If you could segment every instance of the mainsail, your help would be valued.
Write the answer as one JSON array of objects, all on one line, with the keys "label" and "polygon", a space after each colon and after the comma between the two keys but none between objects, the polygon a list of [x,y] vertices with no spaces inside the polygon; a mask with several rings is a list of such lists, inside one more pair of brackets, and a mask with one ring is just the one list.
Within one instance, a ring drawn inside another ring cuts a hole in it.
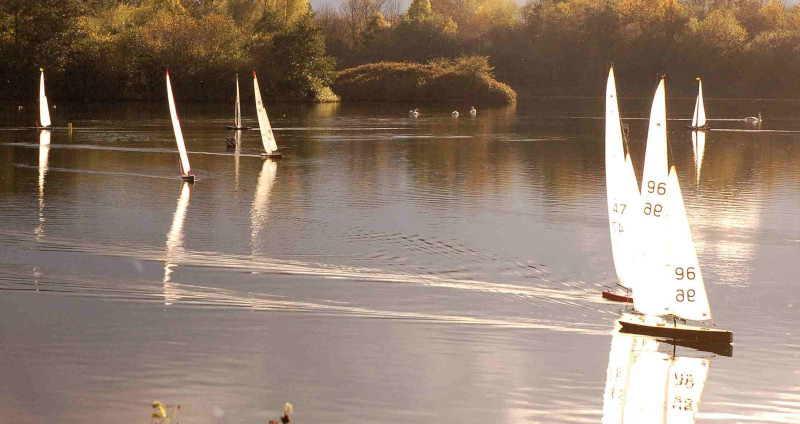
[{"label": "mainsail", "polygon": [[234,125],[237,129],[242,127],[241,120],[240,98],[240,94],[238,78],[238,73],[236,76],[236,91],[235,114],[235,120]]},{"label": "mainsail", "polygon": [[698,93],[696,103],[692,120],[692,127],[697,128],[704,127],[706,124],[706,115],[704,107],[703,99],[702,86],[702,81],[697,77],[698,85]]},{"label": "mainsail", "polygon": [[176,109],[169,76],[169,72],[167,71],[166,76],[166,80],[168,96],[168,100],[172,124],[180,157],[181,170],[183,175],[188,175],[191,171],[191,169],[178,117]]},{"label": "mainsail", "polygon": [[45,94],[44,73],[43,69],[40,69],[41,73],[40,80],[39,109],[40,119],[40,127],[51,127],[51,122],[48,104],[47,98]]},{"label": "mainsail", "polygon": [[631,290],[637,280],[635,259],[636,245],[636,227],[637,211],[639,207],[639,197],[638,186],[629,153],[625,153],[613,68],[611,68],[608,75],[606,98],[605,151],[605,166],[609,223],[613,257],[618,278],[619,284]]},{"label": "mainsail", "polygon": [[668,170],[666,119],[665,84],[662,77],[656,91],[651,109],[639,208],[640,240],[639,247],[642,257],[637,261],[639,275],[647,284],[636,284],[633,291],[634,307],[641,313],[653,315],[662,315],[670,313],[668,306],[669,280],[665,277],[666,239],[667,235],[666,218],[666,210]]},{"label": "mainsail", "polygon": [[266,110],[263,104],[255,71],[253,73],[256,106],[260,132],[264,149],[268,155],[273,153],[278,149],[274,135],[270,125]]}]

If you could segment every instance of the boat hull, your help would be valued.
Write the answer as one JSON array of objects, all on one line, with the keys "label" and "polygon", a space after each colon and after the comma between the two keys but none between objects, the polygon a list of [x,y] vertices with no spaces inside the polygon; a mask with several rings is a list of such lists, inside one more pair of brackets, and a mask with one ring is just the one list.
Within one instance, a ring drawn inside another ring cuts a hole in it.
[{"label": "boat hull", "polygon": [[622,327],[621,331],[626,333],[647,335],[660,338],[688,341],[693,341],[713,343],[722,343],[729,344],[733,342],[732,332],[718,329],[702,327],[696,327],[678,323],[668,323],[661,320],[658,322],[648,322],[645,320],[633,318],[635,319],[621,319],[620,323]]},{"label": "boat hull", "polygon": [[226,126],[226,129],[229,130],[246,130],[251,129],[251,127],[241,126],[243,127],[230,126]]},{"label": "boat hull", "polygon": [[695,130],[695,131],[700,130],[707,130],[711,127],[707,124],[706,125],[700,126],[690,126],[692,125],[687,126],[688,129]]},{"label": "boat hull", "polygon": [[265,153],[261,153],[260,156],[264,159],[281,159],[282,157],[282,153],[273,153],[269,154]]},{"label": "boat hull", "polygon": [[603,291],[602,296],[604,299],[616,302],[629,303],[633,303],[633,298],[629,296],[616,293],[609,291]]},{"label": "boat hull", "polygon": [[182,180],[192,183],[195,181],[195,176],[192,174],[182,174],[181,179],[182,177]]}]

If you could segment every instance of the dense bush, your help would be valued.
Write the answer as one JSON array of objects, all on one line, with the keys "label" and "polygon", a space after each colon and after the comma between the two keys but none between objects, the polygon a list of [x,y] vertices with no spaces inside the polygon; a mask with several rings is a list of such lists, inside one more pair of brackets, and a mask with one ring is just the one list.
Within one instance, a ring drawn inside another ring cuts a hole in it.
[{"label": "dense bush", "polygon": [[384,62],[364,65],[345,70],[337,78],[333,88],[344,100],[395,102],[435,102],[486,103],[506,104],[515,102],[516,94],[510,87],[495,80],[486,57],[461,57],[454,60],[440,59],[433,60],[426,64],[403,62]]}]

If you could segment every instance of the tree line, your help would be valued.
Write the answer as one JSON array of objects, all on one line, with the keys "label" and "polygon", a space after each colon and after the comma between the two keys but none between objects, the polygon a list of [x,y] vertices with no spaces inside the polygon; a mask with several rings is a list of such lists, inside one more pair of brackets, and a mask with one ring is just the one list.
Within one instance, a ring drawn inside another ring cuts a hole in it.
[{"label": "tree line", "polygon": [[339,8],[328,8],[318,11],[317,18],[325,34],[328,53],[336,58],[341,68],[379,61],[403,61],[425,62],[440,57],[457,57],[461,55],[489,56],[497,79],[508,84],[523,97],[539,95],[602,95],[609,64],[614,61],[622,91],[644,96],[652,93],[659,73],[667,73],[671,94],[690,95],[696,91],[695,77],[703,77],[707,94],[711,96],[750,97],[800,97],[800,6],[788,7],[778,0],[528,0],[523,6],[512,0],[413,0],[407,12],[399,15],[382,0],[345,0]]},{"label": "tree line", "polygon": [[306,0],[5,0],[0,3],[0,98],[35,98],[39,68],[45,68],[50,93],[69,100],[163,99],[165,69],[187,84],[175,84],[176,95],[189,100],[229,100],[233,73],[248,75],[255,69],[270,100],[335,100],[330,87],[341,70],[369,63],[406,61],[425,64],[476,56],[486,57],[495,77],[516,90],[521,101],[535,95],[602,95],[608,64],[614,61],[623,93],[647,95],[654,89],[657,73],[667,73],[671,93],[693,94],[696,76],[704,77],[707,95],[738,97],[800,97],[800,7],[789,7],[776,0],[530,0],[520,6],[515,0],[413,0],[407,10],[402,10],[397,0],[343,0],[342,4],[312,11]]},{"label": "tree line", "polygon": [[229,100],[232,96],[234,72],[248,78],[254,70],[258,72],[260,85],[270,96],[270,100],[301,100],[322,101],[336,98],[329,87],[335,74],[335,60],[325,54],[324,39],[306,0],[128,0],[4,0],[0,5],[0,97],[26,99],[35,98],[39,68],[44,68],[51,97],[74,101],[125,99],[149,100],[165,98],[164,70],[170,70],[176,95],[183,99],[204,100]]}]

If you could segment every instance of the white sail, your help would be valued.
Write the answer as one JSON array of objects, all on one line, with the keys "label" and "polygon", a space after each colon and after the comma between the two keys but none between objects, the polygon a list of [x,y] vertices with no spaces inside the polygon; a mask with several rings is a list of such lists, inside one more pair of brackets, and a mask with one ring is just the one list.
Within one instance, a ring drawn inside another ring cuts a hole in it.
[{"label": "white sail", "polygon": [[259,175],[251,212],[251,247],[254,252],[259,251],[259,234],[266,223],[268,219],[270,194],[276,178],[277,168],[277,163],[270,160],[263,162],[261,171]]},{"label": "white sail", "polygon": [[702,86],[702,81],[697,77],[698,83],[698,94],[692,120],[692,127],[702,127],[706,125],[706,115],[704,107],[703,99]]},{"label": "white sail", "polygon": [[166,76],[166,80],[169,106],[172,124],[180,157],[181,170],[183,175],[188,175],[191,171],[188,157],[178,118],[170,81],[169,73],[167,71]]},{"label": "white sail", "polygon": [[701,169],[703,160],[706,141],[706,136],[705,131],[692,131],[691,134],[692,138],[694,158],[695,160],[696,180],[697,184],[699,184],[701,173]]},{"label": "white sail", "polygon": [[666,210],[668,170],[666,119],[665,84],[662,78],[656,91],[651,110],[642,183],[638,222],[640,234],[639,250],[643,255],[637,260],[638,274],[646,284],[637,284],[633,289],[634,307],[641,313],[653,315],[669,314],[669,282],[665,277],[665,251],[667,233],[666,222]]},{"label": "white sail", "polygon": [[691,232],[676,172],[674,165],[670,171],[668,182],[667,239],[666,251],[667,277],[671,283],[671,291],[668,297],[670,303],[668,307],[671,313],[683,319],[702,321],[711,320],[712,317],[695,247],[692,239]]},{"label": "white sail", "polygon": [[48,162],[50,146],[51,132],[48,130],[42,130],[39,134],[40,147],[39,150],[39,167],[38,190],[39,223],[35,231],[36,239],[40,241],[44,234],[44,225],[45,221],[44,212],[44,193],[45,179],[48,168]]},{"label": "white sail", "polygon": [[183,243],[184,234],[183,229],[190,198],[191,186],[187,181],[182,184],[181,194],[178,200],[171,227],[166,239],[166,257],[164,265],[163,291],[164,299],[164,304],[167,306],[171,305],[180,298],[179,291],[171,281],[171,275],[173,267],[177,265],[183,255],[184,250]]},{"label": "white sail", "polygon": [[271,154],[278,149],[274,135],[270,125],[266,110],[263,104],[255,72],[253,72],[255,96],[257,114],[262,141],[265,150],[267,154]]},{"label": "white sail", "polygon": [[236,91],[235,114],[235,120],[234,124],[235,128],[242,128],[241,121],[240,98],[240,94],[238,78],[238,73],[236,76]]},{"label": "white sail", "polygon": [[710,367],[710,361],[704,358],[682,357],[677,357],[673,359],[669,374],[666,415],[667,423],[672,424],[693,424],[695,420],[704,387]]},{"label": "white sail", "polygon": [[44,70],[39,70],[41,71],[40,82],[39,105],[40,122],[40,126],[45,127],[51,127],[51,122],[48,103],[45,93],[44,74]]},{"label": "white sail", "polygon": [[606,182],[609,223],[613,257],[618,278],[620,285],[632,289],[637,279],[634,253],[637,249],[636,236],[636,224],[639,197],[638,186],[630,157],[624,153],[623,140],[613,68],[611,68],[608,76],[606,96],[605,151]]}]

